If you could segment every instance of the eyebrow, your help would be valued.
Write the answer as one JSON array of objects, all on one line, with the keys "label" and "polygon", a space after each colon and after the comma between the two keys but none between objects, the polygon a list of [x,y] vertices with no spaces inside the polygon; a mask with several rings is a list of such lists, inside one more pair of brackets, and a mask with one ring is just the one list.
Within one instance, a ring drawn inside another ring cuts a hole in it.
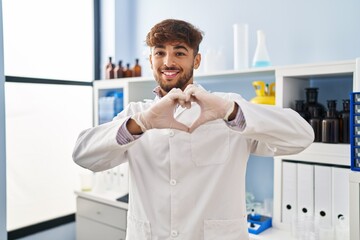
[{"label": "eyebrow", "polygon": [[[186,46],[182,45],[176,45],[175,44],[174,49],[178,50],[176,49],[183,49],[188,52],[189,52],[188,48]],[[153,47],[155,48],[153,49],[159,49],[157,48],[164,49],[165,49],[165,46],[163,45],[158,45]]]}]

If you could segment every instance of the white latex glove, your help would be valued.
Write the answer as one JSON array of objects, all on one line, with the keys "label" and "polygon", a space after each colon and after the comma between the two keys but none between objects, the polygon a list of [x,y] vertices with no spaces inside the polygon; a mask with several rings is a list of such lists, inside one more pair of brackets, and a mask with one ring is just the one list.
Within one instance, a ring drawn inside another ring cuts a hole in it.
[{"label": "white latex glove", "polygon": [[223,119],[227,121],[229,116],[233,112],[235,105],[234,101],[227,100],[216,95],[210,93],[203,89],[198,87],[192,84],[188,85],[184,92],[186,95],[186,102],[190,102],[189,101],[198,103],[201,109],[200,117],[194,121],[190,127],[189,132],[192,132],[198,127],[206,122],[218,119]]},{"label": "white latex glove", "polygon": [[150,129],[155,128],[161,129],[166,128],[176,129],[188,132],[190,128],[184,124],[177,121],[174,117],[174,113],[176,108],[178,104],[184,107],[189,107],[189,103],[185,103],[186,96],[183,91],[177,88],[173,88],[167,95],[163,97],[155,104],[145,111],[136,114],[131,117],[139,125],[143,132]]}]

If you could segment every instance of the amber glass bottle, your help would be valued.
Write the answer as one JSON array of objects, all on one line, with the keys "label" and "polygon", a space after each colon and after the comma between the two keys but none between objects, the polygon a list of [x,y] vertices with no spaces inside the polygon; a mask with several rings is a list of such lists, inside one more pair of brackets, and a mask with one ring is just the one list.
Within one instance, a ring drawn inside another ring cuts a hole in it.
[{"label": "amber glass bottle", "polygon": [[296,100],[295,103],[295,111],[299,113],[299,115],[303,117],[306,121],[309,121],[310,117],[310,113],[305,110],[305,105],[304,100]]},{"label": "amber glass bottle", "polygon": [[127,63],[126,66],[124,73],[124,77],[132,77],[133,76],[133,72],[131,68],[130,67],[130,63]]},{"label": "amber glass bottle", "polygon": [[[318,114],[321,118],[324,117],[325,113],[325,107],[321,104],[318,101],[318,88],[306,88],[306,97],[305,110],[311,114],[314,113],[314,110],[312,109],[316,108]],[[312,117],[314,116],[309,116]]]},{"label": "amber glass bottle", "polygon": [[135,59],[135,64],[133,68],[133,76],[136,77],[140,77],[141,75],[141,66],[139,64],[139,59]]},{"label": "amber glass bottle", "polygon": [[309,123],[312,127],[314,131],[315,139],[314,137],[314,142],[322,142],[322,119],[318,113],[319,108],[312,108],[313,113],[312,111],[311,116],[313,116],[309,119]]},{"label": "amber glass bottle", "polygon": [[339,120],[337,115],[336,106],[336,100],[328,100],[328,110],[326,113],[326,117],[323,119],[322,124],[322,142],[327,143],[338,143],[339,141]]},{"label": "amber glass bottle", "polygon": [[122,65],[122,61],[120,60],[114,70],[114,78],[122,78],[123,76],[123,72],[124,70]]},{"label": "amber glass bottle", "polygon": [[114,70],[115,66],[112,62],[112,57],[109,57],[109,61],[106,65],[105,74],[105,78],[108,79],[113,79],[114,77]]},{"label": "amber glass bottle", "polygon": [[343,110],[340,112],[339,117],[339,123],[340,133],[339,135],[341,144],[342,143],[350,143],[350,101],[349,99],[344,99],[343,102]]}]

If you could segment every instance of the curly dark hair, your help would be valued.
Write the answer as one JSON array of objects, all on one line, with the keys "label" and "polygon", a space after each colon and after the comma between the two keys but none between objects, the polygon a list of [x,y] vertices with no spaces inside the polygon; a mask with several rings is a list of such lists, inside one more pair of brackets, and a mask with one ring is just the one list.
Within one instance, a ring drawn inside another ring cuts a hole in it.
[{"label": "curly dark hair", "polygon": [[194,50],[194,56],[198,53],[200,44],[203,38],[203,32],[191,24],[187,22],[181,20],[173,19],[168,19],[162,21],[151,28],[150,32],[146,35],[146,44],[150,47],[162,45],[166,43],[173,42],[182,42],[186,44]]}]

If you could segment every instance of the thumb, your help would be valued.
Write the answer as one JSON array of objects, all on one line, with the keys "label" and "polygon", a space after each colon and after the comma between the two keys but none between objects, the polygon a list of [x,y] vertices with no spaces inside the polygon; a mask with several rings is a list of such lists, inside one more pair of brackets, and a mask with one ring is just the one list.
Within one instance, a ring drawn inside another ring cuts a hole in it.
[{"label": "thumb", "polygon": [[197,128],[205,122],[206,122],[205,119],[204,119],[201,117],[199,117],[199,118],[195,120],[189,128],[189,132],[191,133]]},{"label": "thumb", "polygon": [[175,120],[175,121],[172,122],[170,126],[170,128],[179,130],[187,132],[189,132],[189,127],[186,125]]}]

